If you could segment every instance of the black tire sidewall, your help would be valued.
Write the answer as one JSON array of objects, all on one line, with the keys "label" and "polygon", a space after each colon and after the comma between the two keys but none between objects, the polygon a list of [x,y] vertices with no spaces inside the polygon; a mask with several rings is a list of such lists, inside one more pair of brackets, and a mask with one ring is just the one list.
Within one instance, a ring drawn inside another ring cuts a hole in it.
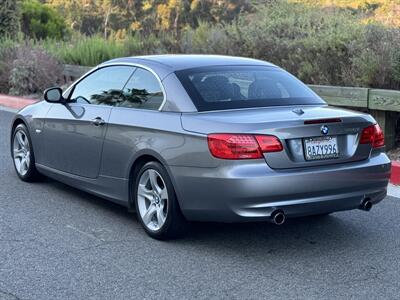
[{"label": "black tire sidewall", "polygon": [[[166,170],[160,163],[152,161],[145,164],[140,170],[137,175],[135,180],[134,191],[133,195],[137,216],[140,222],[147,233],[154,238],[159,239],[165,239],[170,235],[171,231],[172,223],[176,221],[177,214],[180,214],[180,209],[178,205],[176,196],[174,188],[169,176]],[[162,227],[158,230],[154,231],[147,228],[142,219],[140,213],[138,205],[138,201],[137,192],[140,178],[145,171],[151,169],[152,169],[158,172],[162,177],[166,186],[168,195],[167,210],[167,215],[166,220]]]}]

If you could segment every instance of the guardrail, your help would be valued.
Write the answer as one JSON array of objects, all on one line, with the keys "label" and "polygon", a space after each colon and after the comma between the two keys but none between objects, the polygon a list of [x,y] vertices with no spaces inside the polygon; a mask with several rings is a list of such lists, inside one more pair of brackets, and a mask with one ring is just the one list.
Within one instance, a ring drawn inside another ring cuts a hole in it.
[{"label": "guardrail", "polygon": [[400,91],[379,89],[360,88],[352,87],[318,86],[320,85],[308,85],[312,89],[326,101],[331,105],[356,107],[363,108],[367,108],[373,110],[391,111],[400,112]]},{"label": "guardrail", "polygon": [[396,141],[396,125],[400,110],[400,91],[390,90],[376,89],[362,88],[342,87],[327,86],[309,85],[318,95],[331,105],[360,109],[373,115],[384,131],[386,143],[386,147],[388,150],[392,149]]},{"label": "guardrail", "polygon": [[[316,85],[308,85],[312,89],[330,105],[345,107],[365,111],[373,115],[382,128],[385,134],[386,144],[386,148],[390,149],[394,147],[396,135],[396,124],[400,110],[400,91],[376,89],[349,87],[343,87]],[[63,74],[66,82],[72,81],[78,78],[91,69],[91,67],[78,66],[72,65],[65,65]]]}]

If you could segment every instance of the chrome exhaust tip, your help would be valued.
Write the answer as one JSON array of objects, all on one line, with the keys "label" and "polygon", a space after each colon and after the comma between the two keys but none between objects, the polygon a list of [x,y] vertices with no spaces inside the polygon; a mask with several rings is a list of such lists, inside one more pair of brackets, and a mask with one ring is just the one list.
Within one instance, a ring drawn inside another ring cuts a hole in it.
[{"label": "chrome exhaust tip", "polygon": [[273,212],[271,216],[272,218],[273,223],[277,225],[282,225],[284,223],[286,219],[285,214],[281,211],[276,211],[274,212]]},{"label": "chrome exhaust tip", "polygon": [[367,199],[364,199],[360,206],[360,209],[366,211],[370,211],[373,205],[371,201],[370,202],[369,198],[365,198]]}]

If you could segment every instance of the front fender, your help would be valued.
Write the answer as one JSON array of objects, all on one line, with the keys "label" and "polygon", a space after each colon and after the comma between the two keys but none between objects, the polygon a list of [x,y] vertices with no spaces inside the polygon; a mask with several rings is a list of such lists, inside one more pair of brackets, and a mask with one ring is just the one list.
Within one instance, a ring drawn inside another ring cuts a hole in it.
[{"label": "front fender", "polygon": [[44,101],[41,101],[34,104],[29,105],[17,112],[17,113],[13,119],[12,124],[10,130],[10,152],[12,156],[12,136],[14,128],[19,124],[22,123],[26,125],[31,141],[33,150],[35,154],[35,159],[37,163],[41,161],[42,152],[41,133],[42,132],[47,114],[51,106],[51,104]]}]

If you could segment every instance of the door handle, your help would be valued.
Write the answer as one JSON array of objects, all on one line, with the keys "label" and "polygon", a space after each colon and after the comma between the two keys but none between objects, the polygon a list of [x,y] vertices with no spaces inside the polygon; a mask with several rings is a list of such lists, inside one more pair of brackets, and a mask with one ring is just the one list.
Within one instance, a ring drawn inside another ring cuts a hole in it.
[{"label": "door handle", "polygon": [[101,126],[105,124],[105,121],[100,117],[96,117],[96,118],[92,120],[92,123],[96,126]]}]

